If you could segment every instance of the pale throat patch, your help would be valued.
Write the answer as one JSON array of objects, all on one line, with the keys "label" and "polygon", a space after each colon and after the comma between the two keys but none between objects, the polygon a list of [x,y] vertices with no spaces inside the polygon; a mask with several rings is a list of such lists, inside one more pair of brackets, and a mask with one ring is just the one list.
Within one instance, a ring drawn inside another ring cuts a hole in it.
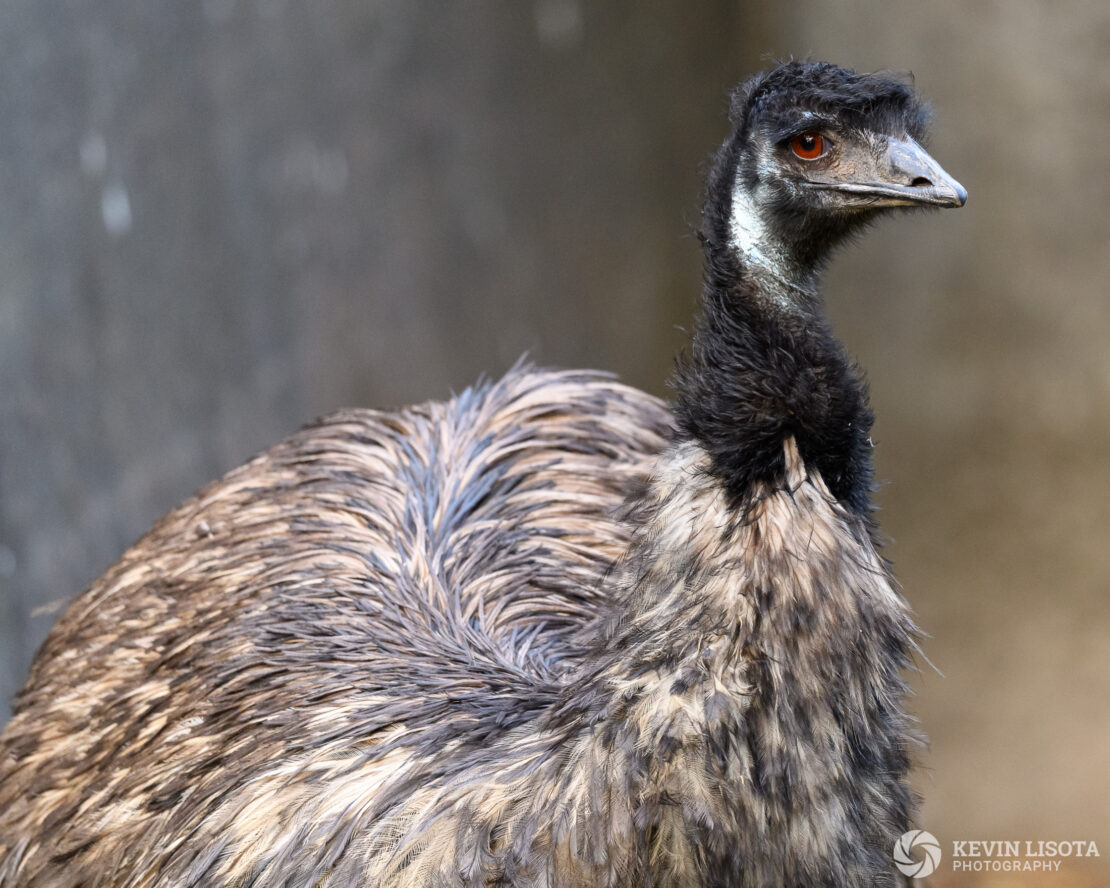
[{"label": "pale throat patch", "polygon": [[[767,225],[760,207],[757,194],[753,194],[742,180],[742,171],[738,168],[733,182],[730,227],[731,245],[748,264],[781,272],[786,261],[781,246],[777,242]],[[765,149],[760,151],[757,161],[759,179],[765,181],[773,174],[774,160]],[[761,186],[757,183],[754,190],[758,192]]]},{"label": "pale throat patch", "polygon": [[746,261],[760,266],[771,264],[774,250],[764,222],[752,196],[745,187],[737,183],[733,187],[730,227],[731,245]]},{"label": "pale throat patch", "polygon": [[[798,305],[798,296],[807,293],[807,288],[799,282],[799,272],[766,222],[757,196],[742,183],[738,174],[733,186],[729,233],[731,245],[747,269],[763,282],[762,289],[774,304],[786,310]],[[759,161],[760,175],[769,175],[773,161],[764,155]]]}]

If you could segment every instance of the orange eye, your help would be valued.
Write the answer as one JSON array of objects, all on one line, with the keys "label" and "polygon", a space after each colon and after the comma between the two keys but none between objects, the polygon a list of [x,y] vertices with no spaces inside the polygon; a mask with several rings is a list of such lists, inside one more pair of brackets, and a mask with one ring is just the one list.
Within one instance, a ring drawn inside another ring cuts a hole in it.
[{"label": "orange eye", "polygon": [[807,132],[793,138],[791,142],[791,149],[796,156],[805,160],[813,160],[819,158],[825,152],[825,145],[823,137],[819,134],[814,132]]}]

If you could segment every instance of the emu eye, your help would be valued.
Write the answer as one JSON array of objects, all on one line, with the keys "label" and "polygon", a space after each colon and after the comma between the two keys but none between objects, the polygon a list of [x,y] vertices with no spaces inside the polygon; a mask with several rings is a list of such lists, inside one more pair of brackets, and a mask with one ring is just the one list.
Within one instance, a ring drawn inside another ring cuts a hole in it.
[{"label": "emu eye", "polygon": [[805,160],[814,160],[822,156],[825,151],[825,143],[823,137],[817,132],[807,132],[793,138],[791,142],[791,149],[796,156]]}]

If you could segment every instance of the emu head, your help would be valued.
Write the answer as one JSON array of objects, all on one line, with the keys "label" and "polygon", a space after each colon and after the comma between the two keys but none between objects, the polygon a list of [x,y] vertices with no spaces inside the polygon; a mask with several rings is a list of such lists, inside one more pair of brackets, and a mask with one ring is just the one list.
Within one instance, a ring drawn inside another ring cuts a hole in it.
[{"label": "emu head", "polygon": [[732,132],[718,156],[711,185],[709,215],[716,220],[716,241],[725,243],[751,272],[765,271],[782,280],[798,281],[815,272],[838,243],[881,213],[894,208],[960,207],[968,194],[922,147],[929,113],[906,83],[880,74],[858,74],[831,64],[790,62],[751,79],[735,93],[731,112]]}]

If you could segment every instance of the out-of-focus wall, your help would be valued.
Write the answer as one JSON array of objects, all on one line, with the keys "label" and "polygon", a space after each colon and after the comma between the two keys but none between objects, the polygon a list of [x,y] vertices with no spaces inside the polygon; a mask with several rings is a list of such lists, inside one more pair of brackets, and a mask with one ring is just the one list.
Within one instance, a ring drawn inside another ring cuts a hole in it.
[{"label": "out-of-focus wall", "polygon": [[1110,221],[1106,158],[1110,137],[1110,6],[1100,2],[864,2],[588,4],[572,0],[461,4],[208,0],[195,4],[126,0],[60,7],[13,0],[0,11],[0,576],[0,695],[13,693],[52,618],[32,609],[75,594],[158,516],[195,488],[314,415],[345,404],[388,405],[448,394],[483,373],[500,373],[525,349],[543,362],[607,367],[659,393],[697,297],[699,166],[723,134],[726,89],[768,55],[822,57],[861,68],[909,69],[937,110],[933,153],[972,195],[964,210],[891,220],[845,254],[829,273],[828,300],[839,331],[870,372],[876,409],[881,516],[897,571],[926,631],[923,647],[944,678],[922,661],[915,708],[933,742],[922,754],[923,825],[942,838],[1095,839],[1110,857],[1110,357]]},{"label": "out-of-focus wall", "polygon": [[0,716],[55,615],[35,610],[76,594],[157,518],[194,489],[321,413],[349,405],[388,406],[447,395],[485,374],[501,374],[524,352],[551,364],[600,366],[659,391],[698,291],[699,255],[695,238],[700,160],[719,137],[728,88],[746,67],[731,52],[738,16],[726,3],[708,4],[705,18],[688,16],[681,2],[656,3],[646,15],[632,2],[590,6],[571,0],[464,4],[257,0],[108,0],[92,5],[12,1],[0,9],[0,582]]}]

